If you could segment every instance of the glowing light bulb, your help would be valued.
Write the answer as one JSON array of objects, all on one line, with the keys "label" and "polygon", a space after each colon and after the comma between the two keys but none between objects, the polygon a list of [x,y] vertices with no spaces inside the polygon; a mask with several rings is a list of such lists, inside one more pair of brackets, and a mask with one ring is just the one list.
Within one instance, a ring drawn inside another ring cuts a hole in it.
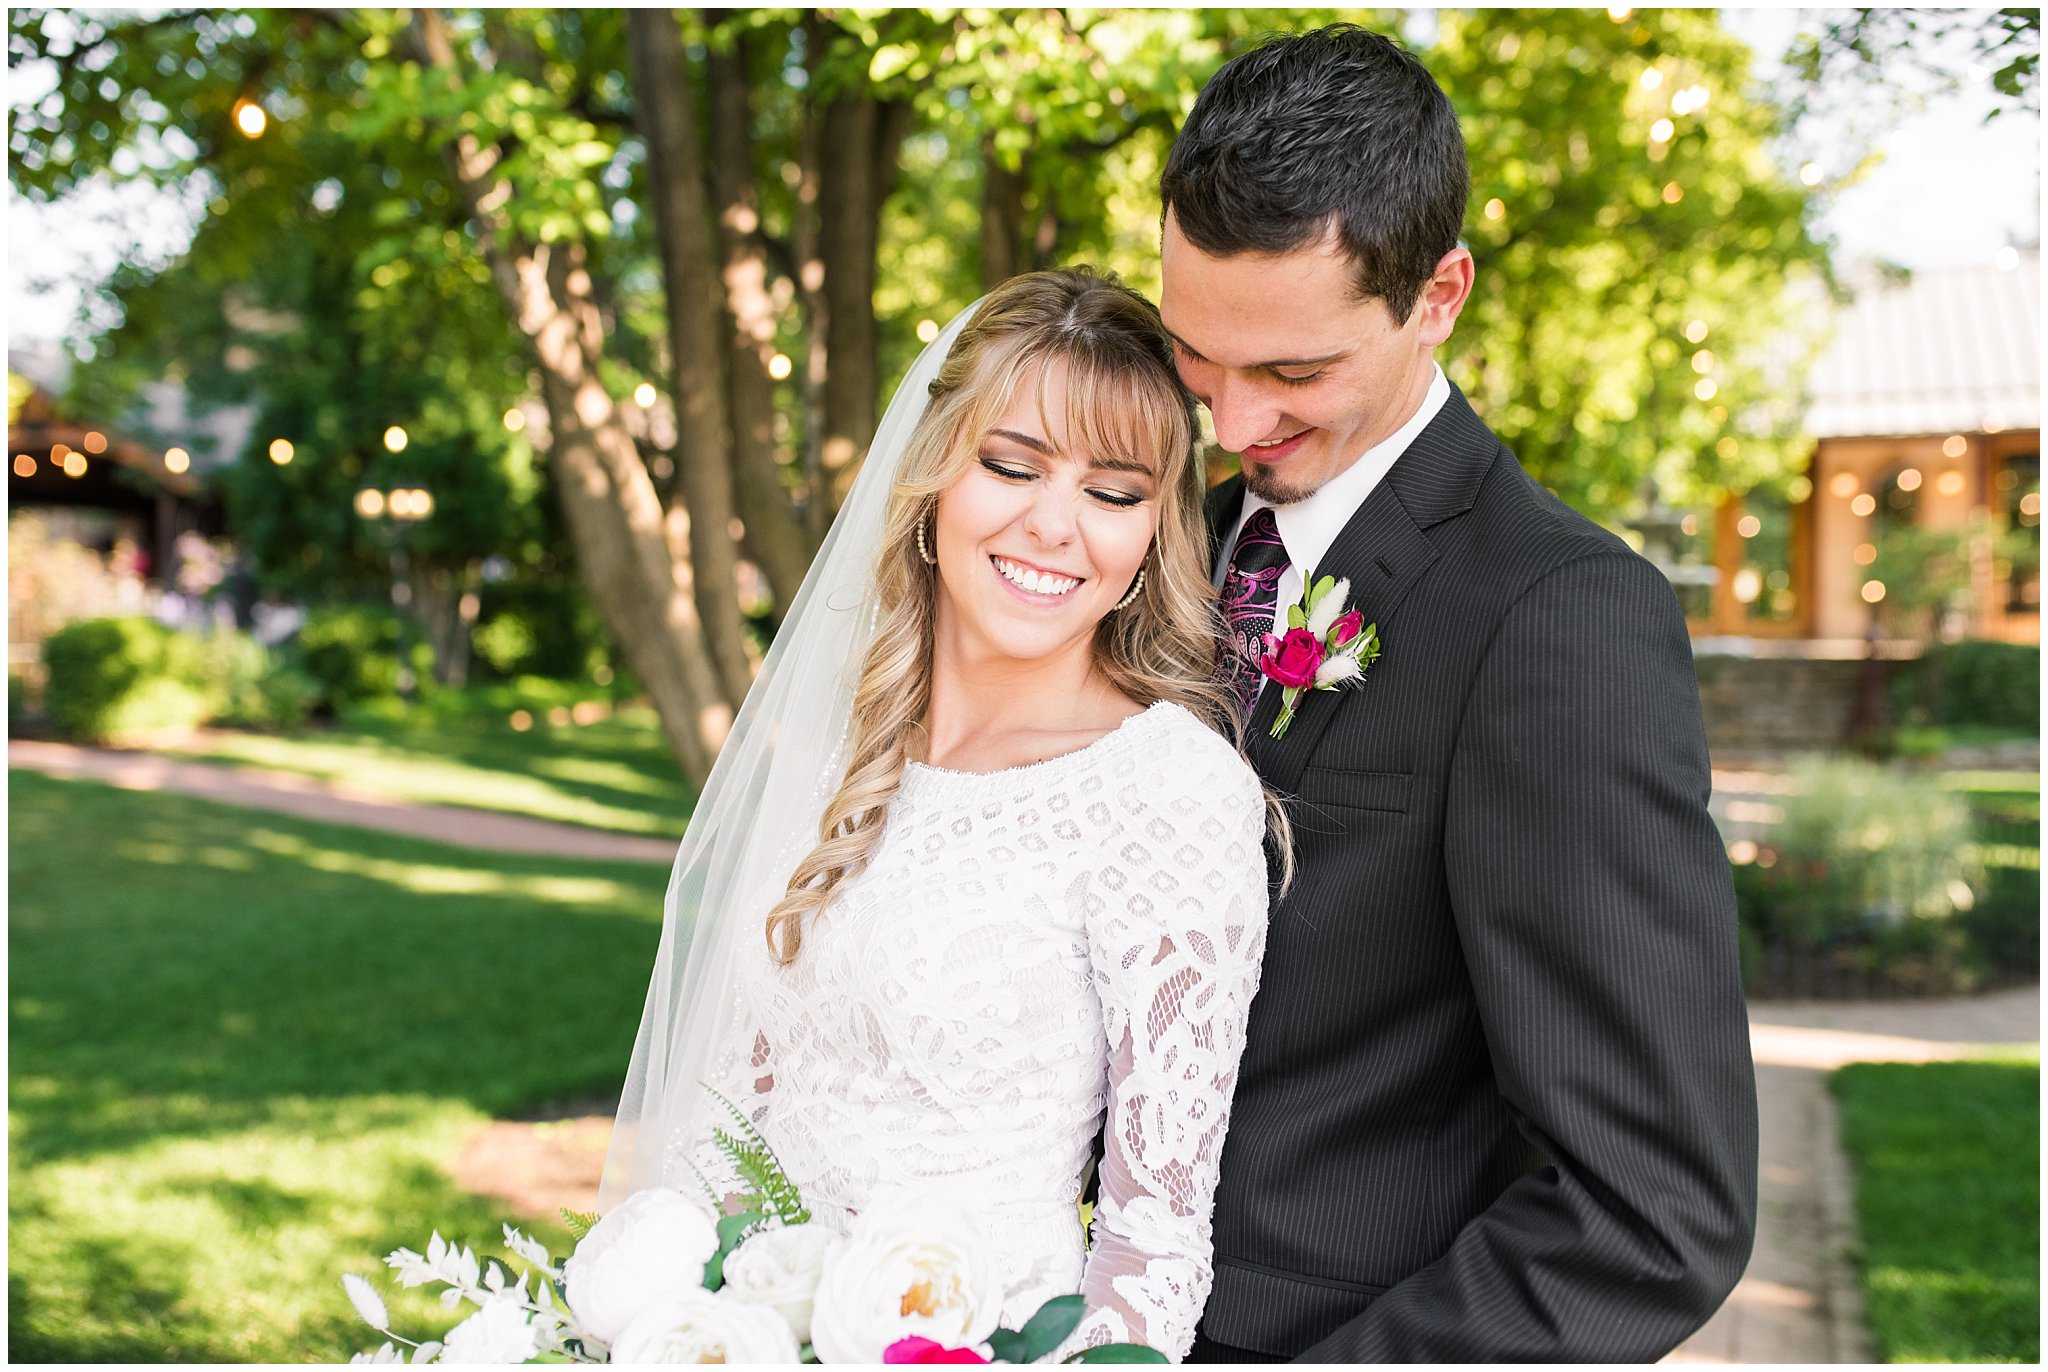
[{"label": "glowing light bulb", "polygon": [[1875,605],[1883,600],[1886,594],[1886,588],[1883,582],[1879,580],[1873,579],[1865,582],[1861,588],[1861,597],[1867,603]]},{"label": "glowing light bulb", "polygon": [[634,401],[640,408],[645,409],[651,408],[655,404],[657,397],[656,389],[651,383],[643,382],[636,386],[633,395]]},{"label": "glowing light bulb", "polygon": [[403,427],[394,425],[387,428],[384,432],[382,440],[386,449],[393,453],[403,451],[409,442],[408,434]]},{"label": "glowing light bulb", "polygon": [[1921,472],[1913,468],[1907,468],[1900,471],[1896,478],[1896,484],[1900,490],[1908,492],[1916,491],[1922,485],[1923,477]]},{"label": "glowing light bulb", "polygon": [[511,408],[504,413],[502,422],[507,431],[517,433],[524,429],[526,422],[523,412],[516,408]]},{"label": "glowing light bulb", "polygon": [[1498,198],[1491,198],[1486,204],[1483,212],[1485,217],[1490,220],[1501,220],[1505,215],[1506,211],[1505,202]]},{"label": "glowing light bulb", "polygon": [[1756,515],[1745,515],[1738,521],[1737,531],[1740,536],[1746,539],[1755,537],[1761,530],[1761,521]]},{"label": "glowing light bulb", "polygon": [[791,373],[793,364],[790,358],[785,354],[778,352],[771,357],[767,364],[767,371],[772,378],[778,381],[787,379]]},{"label": "glowing light bulb", "polygon": [[915,332],[919,342],[928,344],[936,339],[940,330],[939,326],[935,320],[927,318],[919,321],[916,326]]},{"label": "glowing light bulb", "polygon": [[1851,501],[1851,512],[1860,517],[1867,517],[1873,514],[1876,508],[1876,501],[1874,496],[1866,492],[1858,495]]},{"label": "glowing light bulb", "polygon": [[261,137],[267,128],[268,116],[261,106],[245,99],[237,101],[233,111],[234,122],[239,130],[251,140]]},{"label": "glowing light bulb", "polygon": [[293,459],[295,452],[293,444],[285,438],[277,438],[269,444],[268,453],[271,460],[278,465],[288,465]]},{"label": "glowing light bulb", "polygon": [[163,461],[166,469],[173,473],[182,473],[188,470],[190,463],[190,454],[181,447],[172,447],[163,454]]}]

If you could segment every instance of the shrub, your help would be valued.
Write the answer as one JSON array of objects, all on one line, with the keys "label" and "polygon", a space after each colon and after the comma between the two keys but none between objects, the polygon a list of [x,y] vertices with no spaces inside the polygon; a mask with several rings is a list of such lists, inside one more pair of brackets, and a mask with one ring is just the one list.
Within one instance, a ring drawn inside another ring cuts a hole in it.
[{"label": "shrub", "polygon": [[2040,652],[2036,646],[1970,639],[1959,643],[1932,645],[1919,660],[1900,666],[1893,705],[1903,719],[1941,726],[1993,726],[2032,733],[2038,730],[2040,702]]},{"label": "shrub", "polygon": [[397,688],[399,627],[395,614],[387,607],[347,606],[317,610],[310,613],[294,639],[293,656],[296,666],[317,685],[319,708],[332,712],[359,701],[395,694]]},{"label": "shrub", "polygon": [[220,692],[208,679],[206,652],[199,642],[140,616],[76,621],[50,635],[43,643],[46,713],[61,733],[95,742],[133,731],[197,726],[216,713]]},{"label": "shrub", "polygon": [[1933,779],[1847,759],[1807,763],[1792,774],[1794,790],[1783,799],[1783,815],[1753,865],[1735,869],[1740,918],[1760,949],[1757,961],[1769,966],[1772,952],[1807,955],[1810,971],[1858,974],[1895,988],[1932,992],[1965,989],[1973,981],[1965,918],[1985,893],[1986,883],[1973,857],[1971,817],[1965,804]]}]

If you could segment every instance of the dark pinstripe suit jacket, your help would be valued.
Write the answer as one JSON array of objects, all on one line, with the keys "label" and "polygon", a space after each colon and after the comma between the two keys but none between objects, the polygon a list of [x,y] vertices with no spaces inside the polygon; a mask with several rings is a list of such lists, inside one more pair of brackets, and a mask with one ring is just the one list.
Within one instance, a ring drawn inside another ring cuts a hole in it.
[{"label": "dark pinstripe suit jacket", "polygon": [[[1290,803],[1300,874],[1275,911],[1226,1143],[1215,1213],[1216,1281],[1201,1331],[1217,1343],[1315,1361],[1638,1360],[1660,1356],[1707,1319],[1739,1277],[1751,1249],[1756,1201],[1756,1105],[1727,862],[1707,810],[1709,767],[1689,643],[1675,595],[1657,569],[1533,482],[1456,392],[1355,514],[1315,572],[1350,577],[1354,602],[1379,628],[1384,654],[1360,685],[1306,696],[1284,741],[1267,738],[1280,692],[1265,691],[1251,731],[1253,764]],[[1211,540],[1233,524],[1243,492],[1237,477],[1210,492]]]}]

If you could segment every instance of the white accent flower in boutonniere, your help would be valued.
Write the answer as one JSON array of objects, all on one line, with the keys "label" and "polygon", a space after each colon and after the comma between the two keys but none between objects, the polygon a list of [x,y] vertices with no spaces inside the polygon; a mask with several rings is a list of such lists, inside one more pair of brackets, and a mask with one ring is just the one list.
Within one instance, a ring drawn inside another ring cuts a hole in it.
[{"label": "white accent flower in boutonniere", "polygon": [[1300,603],[1287,607],[1287,634],[1264,636],[1265,653],[1259,664],[1262,674],[1283,687],[1282,707],[1269,733],[1276,740],[1285,736],[1303,691],[1333,689],[1361,678],[1381,653],[1375,624],[1365,625],[1361,612],[1347,608],[1349,581],[1327,576],[1311,585]]}]

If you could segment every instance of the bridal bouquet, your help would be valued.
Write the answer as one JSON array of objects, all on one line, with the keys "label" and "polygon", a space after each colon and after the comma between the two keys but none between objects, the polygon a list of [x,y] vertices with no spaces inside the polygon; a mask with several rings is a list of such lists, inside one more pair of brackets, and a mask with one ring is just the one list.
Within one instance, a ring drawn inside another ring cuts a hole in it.
[{"label": "bridal bouquet", "polygon": [[[386,1305],[368,1281],[350,1273],[341,1280],[358,1315],[390,1341],[351,1362],[400,1363],[409,1360],[391,1341],[409,1346],[412,1363],[630,1362],[635,1363],[1026,1363],[1048,1356],[1078,1325],[1084,1312],[1079,1294],[1051,1299],[1018,1331],[998,1327],[1003,1290],[989,1237],[968,1208],[936,1194],[902,1191],[878,1196],[843,1235],[817,1223],[753,1126],[740,1117],[738,1132],[713,1131],[749,1189],[727,1215],[708,1184],[709,1203],[666,1188],[637,1191],[602,1217],[566,1215],[579,1241],[564,1263],[514,1227],[504,1226],[505,1246],[525,1271],[432,1236],[425,1254],[401,1248],[385,1259],[403,1289],[439,1282],[443,1305],[477,1307],[441,1341],[414,1342],[392,1331]],[[1085,1363],[1166,1362],[1157,1351],[1137,1344],[1104,1344],[1065,1359]]]}]

